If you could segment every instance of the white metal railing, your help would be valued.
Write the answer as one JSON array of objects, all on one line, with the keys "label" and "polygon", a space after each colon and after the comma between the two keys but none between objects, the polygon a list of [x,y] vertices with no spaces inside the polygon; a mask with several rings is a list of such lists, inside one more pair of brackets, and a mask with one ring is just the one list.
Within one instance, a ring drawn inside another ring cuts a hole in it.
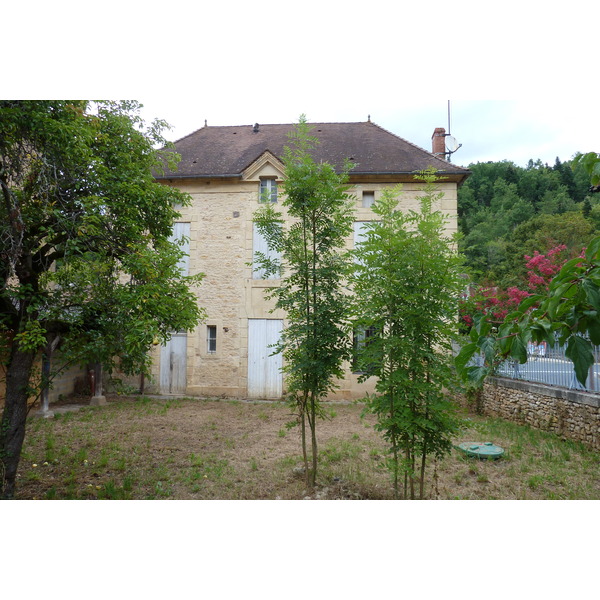
[{"label": "white metal railing", "polygon": [[[600,394],[600,346],[593,346],[595,363],[590,367],[585,387],[578,381],[575,374],[573,362],[565,354],[565,347],[561,346],[549,347],[545,343],[537,345],[530,343],[528,347],[528,359],[526,363],[521,364],[513,360],[507,360],[500,364],[495,371],[496,375],[509,378],[522,380],[571,389],[575,389]],[[483,355],[475,355],[470,364],[478,366],[483,366]]]}]

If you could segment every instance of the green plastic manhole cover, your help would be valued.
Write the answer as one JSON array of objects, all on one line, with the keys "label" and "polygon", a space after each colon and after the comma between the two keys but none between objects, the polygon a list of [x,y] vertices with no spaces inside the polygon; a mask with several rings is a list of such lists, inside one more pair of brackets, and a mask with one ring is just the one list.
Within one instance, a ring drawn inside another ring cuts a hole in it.
[{"label": "green plastic manhole cover", "polygon": [[504,453],[504,449],[490,442],[463,442],[456,447],[469,456],[473,456],[482,459],[496,459],[501,457]]}]

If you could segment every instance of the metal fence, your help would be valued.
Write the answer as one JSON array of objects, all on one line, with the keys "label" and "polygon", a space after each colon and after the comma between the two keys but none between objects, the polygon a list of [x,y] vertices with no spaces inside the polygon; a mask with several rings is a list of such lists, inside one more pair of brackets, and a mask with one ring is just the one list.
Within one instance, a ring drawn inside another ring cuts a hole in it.
[{"label": "metal fence", "polygon": [[[540,383],[570,389],[574,389],[596,393],[600,393],[600,346],[594,346],[595,363],[590,367],[585,387],[576,378],[572,361],[565,354],[565,347],[556,345],[550,348],[545,342],[539,345],[531,343],[528,346],[528,361],[522,365],[516,361],[508,360],[499,365],[495,374],[504,377]],[[483,365],[483,355],[474,357],[472,364],[479,366]]]}]

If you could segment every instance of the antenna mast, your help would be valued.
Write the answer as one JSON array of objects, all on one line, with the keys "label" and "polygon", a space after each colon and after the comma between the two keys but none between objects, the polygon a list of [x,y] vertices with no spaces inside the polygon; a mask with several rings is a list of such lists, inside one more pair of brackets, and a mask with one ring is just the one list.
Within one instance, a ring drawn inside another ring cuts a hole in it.
[{"label": "antenna mast", "polygon": [[458,144],[455,138],[451,136],[451,119],[450,100],[447,101],[448,121],[448,132],[444,135],[446,135],[445,144],[445,156],[447,161],[450,162],[451,155],[459,149],[463,144]]}]

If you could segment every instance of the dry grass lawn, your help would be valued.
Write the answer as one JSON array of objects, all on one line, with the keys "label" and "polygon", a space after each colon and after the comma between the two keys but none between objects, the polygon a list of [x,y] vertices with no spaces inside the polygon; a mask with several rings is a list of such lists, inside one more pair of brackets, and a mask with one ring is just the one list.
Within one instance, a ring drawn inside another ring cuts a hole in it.
[{"label": "dry grass lawn", "polygon": [[[52,419],[30,418],[21,462],[16,499],[389,499],[393,497],[382,438],[373,428],[373,416],[361,417],[362,406],[354,404],[330,404],[327,409],[333,418],[318,423],[320,459],[317,489],[312,494],[304,487],[299,429],[286,426],[292,419],[286,404],[236,401],[134,397],[109,397],[109,405],[58,414]],[[435,467],[430,464],[426,492],[427,499],[600,499],[600,461],[596,452],[549,434],[496,419],[487,419],[470,415],[467,428],[456,441],[491,441],[507,450],[504,459],[485,461],[464,457],[457,449]]]}]

